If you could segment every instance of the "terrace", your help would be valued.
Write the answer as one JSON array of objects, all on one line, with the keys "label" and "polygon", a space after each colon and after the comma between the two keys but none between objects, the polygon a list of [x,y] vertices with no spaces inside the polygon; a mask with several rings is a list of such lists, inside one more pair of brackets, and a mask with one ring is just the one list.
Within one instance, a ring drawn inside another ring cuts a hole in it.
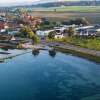
[{"label": "terrace", "polygon": [[25,38],[15,37],[11,35],[0,35],[0,47],[3,48],[17,48],[17,45],[21,44],[25,44],[29,43],[30,45],[32,43],[31,39]]}]

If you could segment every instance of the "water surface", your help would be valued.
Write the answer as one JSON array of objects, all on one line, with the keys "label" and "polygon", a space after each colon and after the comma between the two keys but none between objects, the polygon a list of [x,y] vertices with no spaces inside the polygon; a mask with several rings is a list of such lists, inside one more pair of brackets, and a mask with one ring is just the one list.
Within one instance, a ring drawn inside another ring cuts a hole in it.
[{"label": "water surface", "polygon": [[88,60],[73,56],[69,54],[68,55],[58,52],[54,58],[54,56],[50,56],[48,52],[46,51],[40,51],[39,55],[35,56],[30,53],[25,54],[8,60],[5,62],[0,64],[0,100],[100,100],[100,64],[97,64]]}]

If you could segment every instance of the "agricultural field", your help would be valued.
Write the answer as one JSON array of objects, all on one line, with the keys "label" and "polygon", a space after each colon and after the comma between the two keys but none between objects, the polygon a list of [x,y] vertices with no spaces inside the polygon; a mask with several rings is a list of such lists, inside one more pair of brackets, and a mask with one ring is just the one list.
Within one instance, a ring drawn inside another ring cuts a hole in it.
[{"label": "agricultural field", "polygon": [[34,12],[30,13],[32,16],[37,17],[45,17],[49,19],[49,21],[64,21],[72,19],[85,17],[91,24],[99,24],[100,22],[100,13],[94,13],[96,12],[92,13],[87,13],[73,12],[75,13],[71,12],[58,12],[44,11],[32,11]]},{"label": "agricultural field", "polygon": [[92,24],[99,24],[100,22],[100,6],[65,6],[67,7],[63,6],[62,7],[58,7],[44,8],[33,8],[32,13],[30,13],[34,16],[42,17],[46,17],[51,21],[63,21],[75,18],[80,18],[84,17],[88,20],[90,20],[88,21]]},{"label": "agricultural field", "polygon": [[60,6],[62,7],[57,7],[43,8],[33,8],[34,11],[50,11],[63,12],[92,12],[90,13],[95,12],[100,12],[100,6]]}]

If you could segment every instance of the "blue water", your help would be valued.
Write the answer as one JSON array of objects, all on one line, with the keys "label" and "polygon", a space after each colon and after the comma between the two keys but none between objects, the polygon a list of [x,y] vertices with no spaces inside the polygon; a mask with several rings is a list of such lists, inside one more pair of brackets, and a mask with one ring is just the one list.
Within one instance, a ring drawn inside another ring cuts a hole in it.
[{"label": "blue water", "polygon": [[0,64],[0,100],[100,100],[100,64],[97,64],[88,60],[73,56],[69,54],[68,55],[58,52],[55,57],[51,57],[48,53],[47,51],[42,51],[38,54],[40,55],[35,56],[30,53],[29,53],[10,59],[5,62]]}]

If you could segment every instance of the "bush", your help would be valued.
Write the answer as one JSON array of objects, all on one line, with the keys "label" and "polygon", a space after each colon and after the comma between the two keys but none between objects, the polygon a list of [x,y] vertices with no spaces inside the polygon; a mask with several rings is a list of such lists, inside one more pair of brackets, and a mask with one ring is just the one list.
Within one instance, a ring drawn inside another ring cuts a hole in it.
[{"label": "bush", "polygon": [[50,39],[54,39],[56,32],[55,31],[51,31],[50,33],[49,31],[48,38]]},{"label": "bush", "polygon": [[32,38],[33,42],[33,44],[35,44],[39,43],[40,40],[39,39],[35,34]]}]

